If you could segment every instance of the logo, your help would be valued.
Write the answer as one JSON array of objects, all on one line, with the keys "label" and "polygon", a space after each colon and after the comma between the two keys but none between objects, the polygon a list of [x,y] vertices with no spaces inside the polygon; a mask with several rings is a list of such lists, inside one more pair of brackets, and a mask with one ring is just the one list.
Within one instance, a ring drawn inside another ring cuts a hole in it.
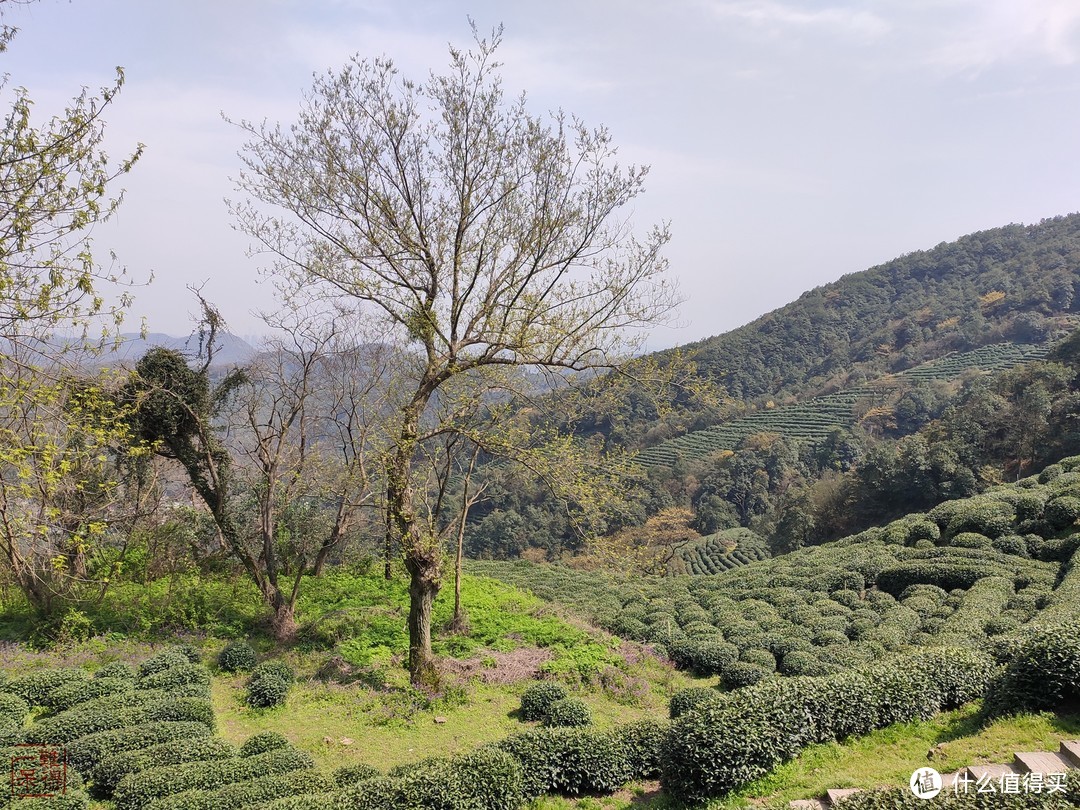
[{"label": "logo", "polygon": [[66,751],[61,747],[38,745],[18,745],[10,763],[10,779],[11,795],[12,799],[37,798],[50,798],[65,794],[67,785]]},{"label": "logo", "polygon": [[909,781],[910,789],[915,796],[922,799],[931,799],[935,797],[941,792],[943,785],[940,773],[932,768],[922,768],[913,772]]}]

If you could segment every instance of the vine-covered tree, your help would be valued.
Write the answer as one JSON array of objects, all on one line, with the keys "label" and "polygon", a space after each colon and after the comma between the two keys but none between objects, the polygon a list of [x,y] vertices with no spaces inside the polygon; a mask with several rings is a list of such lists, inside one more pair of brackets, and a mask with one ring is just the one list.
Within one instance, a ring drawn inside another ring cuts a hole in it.
[{"label": "vine-covered tree", "polygon": [[626,329],[653,324],[676,304],[661,252],[669,237],[666,225],[636,236],[624,211],[643,190],[646,167],[619,168],[610,134],[559,112],[544,118],[530,113],[523,98],[506,100],[495,56],[502,31],[486,39],[475,35],[475,50],[450,49],[450,70],[421,82],[402,78],[389,60],[354,57],[346,67],[317,78],[306,96],[296,123],[287,127],[241,123],[250,137],[242,153],[246,166],[237,183],[249,199],[233,206],[238,225],[277,260],[274,271],[301,287],[321,284],[327,295],[354,299],[361,318],[382,321],[386,337],[405,345],[412,364],[399,375],[405,394],[395,415],[392,445],[385,467],[387,536],[402,551],[410,579],[410,671],[414,683],[430,683],[436,677],[430,643],[432,602],[441,585],[443,546],[419,515],[416,470],[426,440],[440,434],[433,407],[450,383],[485,388],[488,374],[510,366],[549,372],[613,367],[632,345]]}]

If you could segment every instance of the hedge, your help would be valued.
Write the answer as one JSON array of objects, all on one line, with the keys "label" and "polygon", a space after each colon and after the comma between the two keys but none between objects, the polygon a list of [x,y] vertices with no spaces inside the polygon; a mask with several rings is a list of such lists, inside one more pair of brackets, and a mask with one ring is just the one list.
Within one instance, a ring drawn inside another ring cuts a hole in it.
[{"label": "hedge", "polygon": [[91,772],[95,791],[103,797],[110,797],[123,776],[150,768],[196,761],[202,761],[231,758],[237,756],[237,748],[232,744],[220,738],[205,736],[179,738],[146,747],[135,747],[112,754],[101,759]]},{"label": "hedge", "polygon": [[390,776],[373,775],[336,792],[318,793],[247,805],[245,810],[379,810],[518,810],[524,802],[522,767],[514,757],[493,746],[485,746],[469,754],[455,759],[434,758],[395,769]]},{"label": "hedge", "polygon": [[168,766],[155,767],[122,777],[114,792],[116,810],[140,810],[153,800],[186,790],[211,790],[233,783],[300,770],[311,769],[314,764],[309,754],[290,747],[271,751],[256,756],[226,759],[207,762],[191,762]]},{"label": "hedge", "polygon": [[197,721],[202,723],[212,730],[216,729],[216,719],[212,704],[208,699],[196,697],[179,697],[172,701],[167,701],[153,704],[146,708],[146,721]]},{"label": "hedge", "polygon": [[89,676],[84,670],[76,668],[53,668],[34,672],[14,678],[4,684],[3,690],[21,697],[32,706],[42,704],[48,694],[62,685],[70,683],[89,680]]},{"label": "hedge", "polygon": [[520,762],[523,770],[523,793],[529,799],[551,792],[575,795],[598,792],[610,794],[632,778],[630,753],[626,740],[618,730],[600,731],[581,729],[561,729],[539,728],[514,735],[497,743],[497,748],[508,753]]},{"label": "hedge", "polygon": [[241,671],[247,671],[253,669],[257,663],[257,657],[255,651],[246,641],[235,641],[226,645],[219,654],[217,659],[219,667],[222,671],[231,673]]},{"label": "hedge", "polygon": [[284,662],[277,660],[268,660],[256,665],[252,671],[252,677],[257,677],[265,675],[273,675],[284,681],[291,686],[295,679],[295,675],[291,667]]},{"label": "hedge", "polygon": [[336,785],[342,788],[348,787],[358,782],[378,777],[383,775],[381,771],[373,766],[366,764],[356,764],[338,767],[334,770],[332,776]]},{"label": "hedge", "polygon": [[726,690],[732,691],[758,683],[769,675],[770,671],[757,664],[744,661],[737,661],[727,666],[721,673],[721,682]]},{"label": "hedge", "polygon": [[248,804],[290,796],[305,795],[327,791],[334,787],[332,780],[316,770],[297,770],[286,773],[261,777],[229,784],[213,790],[192,789],[179,792],[172,795],[153,800],[146,806],[147,810],[234,810]]},{"label": "hedge", "polygon": [[212,730],[202,722],[185,721],[181,722],[147,722],[97,733],[77,739],[67,746],[68,762],[77,769],[87,770],[113,755],[175,741],[193,741],[197,739],[208,738]]},{"label": "hedge", "polygon": [[124,662],[116,661],[107,664],[93,674],[93,678],[97,679],[110,678],[120,678],[133,681],[136,679],[136,673],[132,666]]},{"label": "hedge", "polygon": [[548,727],[581,727],[590,725],[592,721],[591,711],[588,705],[581,699],[574,697],[566,697],[551,704],[543,720],[543,724]]},{"label": "hedge", "polygon": [[208,685],[198,684],[184,684],[171,689],[122,691],[90,700],[64,712],[110,711],[114,712],[133,707],[144,707],[164,701],[185,697],[200,697],[208,700],[210,696],[210,689]]},{"label": "hedge", "polygon": [[139,664],[137,677],[140,681],[158,672],[176,667],[199,662],[198,655],[192,658],[191,651],[186,647],[169,647],[159,652]]},{"label": "hedge", "polygon": [[917,797],[907,788],[880,789],[863,791],[843,800],[843,810],[925,810],[929,807],[935,810],[1073,810],[1080,805],[1080,780],[1069,778],[1066,782],[1065,792],[1053,793],[1020,792],[1015,794],[1007,794],[979,792],[973,784],[966,792],[955,793],[949,784],[932,802]]},{"label": "hedge", "polygon": [[689,687],[673,694],[669,702],[669,717],[673,720],[686,714],[704,707],[723,703],[726,701],[726,697],[714,689],[707,687]]},{"label": "hedge", "polygon": [[134,683],[131,679],[119,678],[107,678],[103,677],[85,681],[78,681],[64,684],[49,692],[42,701],[44,705],[48,706],[55,711],[63,711],[90,700],[105,696],[134,690]]},{"label": "hedge", "polygon": [[270,708],[284,703],[290,686],[286,681],[271,673],[265,673],[257,676],[252,676],[248,684],[246,700],[249,706],[256,708]]},{"label": "hedge", "polygon": [[0,692],[0,717],[10,721],[21,727],[30,710],[29,703],[23,698],[12,693]]},{"label": "hedge", "polygon": [[830,676],[766,680],[732,694],[726,703],[702,708],[674,721],[664,746],[662,785],[679,800],[702,801],[725,793],[762,776],[778,764],[792,757],[808,744],[842,738],[899,722],[927,718],[941,710],[956,707],[983,694],[993,665],[988,656],[968,649],[942,649],[908,655],[903,661],[866,667]]},{"label": "hedge", "polygon": [[139,689],[170,689],[177,686],[191,683],[208,685],[210,681],[210,674],[206,667],[200,664],[184,663],[147,675],[139,680]]},{"label": "hedge", "polygon": [[258,755],[275,749],[288,747],[290,743],[283,735],[274,731],[264,731],[255,734],[248,738],[240,747],[240,755],[246,757]]},{"label": "hedge", "polygon": [[550,682],[542,682],[528,686],[522,696],[519,711],[520,719],[527,721],[543,720],[551,706],[556,702],[569,696],[567,691],[561,684]]},{"label": "hedge", "polygon": [[1080,627],[1074,622],[1058,626],[1027,628],[1023,638],[1015,642],[1014,653],[1005,670],[994,678],[989,687],[983,708],[989,716],[1044,710],[1067,711],[1080,705]]},{"label": "hedge", "polygon": [[[88,808],[89,800],[84,789],[84,782],[79,772],[69,766],[66,775],[66,794],[49,799],[15,799],[9,786],[5,785],[5,789],[0,792],[0,806],[13,806],[21,810],[33,808],[40,810],[69,810]],[[0,761],[7,762],[9,769],[17,757],[24,758],[33,753],[23,748],[0,748]],[[19,770],[36,770],[45,767],[32,759],[20,759]],[[42,781],[46,778],[43,774]]]}]

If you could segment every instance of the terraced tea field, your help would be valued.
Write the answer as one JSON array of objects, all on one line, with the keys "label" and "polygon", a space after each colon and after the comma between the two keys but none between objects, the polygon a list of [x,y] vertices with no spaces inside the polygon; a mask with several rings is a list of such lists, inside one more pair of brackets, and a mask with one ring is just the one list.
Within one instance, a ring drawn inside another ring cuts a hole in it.
[{"label": "terraced tea field", "polygon": [[880,397],[883,390],[907,383],[955,379],[969,370],[997,373],[1046,356],[1047,347],[1043,345],[1002,343],[982,347],[973,351],[953,354],[899,373],[871,381],[862,386],[811,399],[806,402],[759,411],[727,422],[677,437],[648,448],[640,453],[639,460],[644,466],[673,465],[679,458],[692,459],[723,450],[733,450],[751,434],[766,432],[777,433],[785,438],[809,442],[821,442],[835,429],[849,429],[855,425],[855,404],[868,399]]}]

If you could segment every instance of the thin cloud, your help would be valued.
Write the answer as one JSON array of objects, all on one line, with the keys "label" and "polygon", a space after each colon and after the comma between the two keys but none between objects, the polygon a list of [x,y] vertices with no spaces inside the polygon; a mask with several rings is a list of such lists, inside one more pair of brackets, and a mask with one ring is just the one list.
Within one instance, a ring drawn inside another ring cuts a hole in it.
[{"label": "thin cloud", "polygon": [[706,3],[707,9],[719,19],[735,20],[772,31],[784,29],[807,29],[828,30],[866,40],[875,39],[887,33],[891,27],[888,21],[876,14],[864,10],[836,6],[812,10],[771,0],[720,0]]},{"label": "thin cloud", "polygon": [[946,40],[931,50],[927,59],[928,63],[947,72],[978,74],[999,64],[1034,58],[1060,65],[1071,65],[1080,61],[1080,5],[1074,0],[1028,0],[1024,3],[1016,3],[1011,0],[961,0],[947,5],[960,14],[955,24],[945,29]]}]

